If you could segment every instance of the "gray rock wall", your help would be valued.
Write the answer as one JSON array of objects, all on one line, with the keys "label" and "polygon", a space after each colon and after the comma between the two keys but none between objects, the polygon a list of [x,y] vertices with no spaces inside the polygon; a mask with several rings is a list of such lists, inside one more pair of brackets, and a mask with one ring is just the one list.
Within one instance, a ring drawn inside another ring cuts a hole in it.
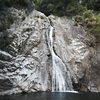
[{"label": "gray rock wall", "polygon": [[[74,26],[74,21],[70,19],[63,17],[62,18],[51,15],[52,16],[47,17],[42,13],[35,10],[34,10],[22,20],[16,15],[19,19],[13,23],[7,31],[11,33],[10,35],[13,36],[13,40],[7,45],[7,49],[1,49],[0,52],[0,94],[9,94],[22,92],[26,92],[47,91],[51,91],[52,82],[52,59],[48,45],[48,41],[46,35],[47,34],[49,34],[51,24],[49,20],[50,19],[54,28],[53,38],[54,40],[54,50],[56,54],[65,64],[70,72],[71,77],[74,89],[78,91],[85,91],[100,92],[100,85],[99,87],[100,79],[99,81],[100,75],[99,71],[100,63],[99,64],[100,57],[100,53],[99,51],[100,47],[100,43],[95,44],[95,40],[94,36],[90,35],[90,36],[86,34],[86,33],[81,26]],[[2,38],[2,36],[3,32],[0,32],[0,38]],[[1,42],[0,45],[2,44]]]}]

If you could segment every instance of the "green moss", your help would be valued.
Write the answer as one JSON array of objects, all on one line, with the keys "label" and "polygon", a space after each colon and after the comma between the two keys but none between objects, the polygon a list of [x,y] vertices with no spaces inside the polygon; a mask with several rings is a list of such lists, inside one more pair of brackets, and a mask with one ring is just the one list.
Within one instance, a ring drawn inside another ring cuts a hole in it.
[{"label": "green moss", "polygon": [[48,20],[46,16],[45,16],[41,16],[41,20],[42,18],[46,23]]},{"label": "green moss", "polygon": [[34,20],[38,21],[39,17],[40,18],[46,22],[48,21],[47,17],[45,16],[34,16]]},{"label": "green moss", "polygon": [[34,16],[34,18],[39,18],[39,16]]}]

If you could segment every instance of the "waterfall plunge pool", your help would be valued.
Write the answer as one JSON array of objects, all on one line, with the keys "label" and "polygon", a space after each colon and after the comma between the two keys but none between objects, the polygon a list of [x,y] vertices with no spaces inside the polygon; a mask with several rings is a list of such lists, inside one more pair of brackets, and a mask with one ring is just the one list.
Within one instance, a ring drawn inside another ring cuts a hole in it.
[{"label": "waterfall plunge pool", "polygon": [[63,92],[36,92],[36,93],[22,94],[16,94],[10,95],[0,96],[0,100],[100,100],[100,93],[77,93]]}]

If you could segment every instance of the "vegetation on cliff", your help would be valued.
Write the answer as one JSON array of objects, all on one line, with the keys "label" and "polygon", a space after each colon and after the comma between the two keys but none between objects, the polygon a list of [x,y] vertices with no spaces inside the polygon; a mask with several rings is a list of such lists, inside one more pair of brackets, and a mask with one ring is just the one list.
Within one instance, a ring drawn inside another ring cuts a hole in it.
[{"label": "vegetation on cliff", "polygon": [[17,5],[18,6],[22,6],[27,7],[30,3],[31,5],[31,1],[33,0],[0,0],[0,7],[4,7],[5,6],[9,7]]},{"label": "vegetation on cliff", "polygon": [[[100,9],[100,0],[0,0],[0,8],[4,7],[4,6],[8,7],[15,6],[22,6],[26,8],[30,7],[31,5],[35,3],[35,9],[36,9],[44,13],[48,16],[48,15],[53,14],[59,16],[68,16],[72,17],[75,16],[75,25],[80,24],[86,29],[88,29],[90,33],[100,33],[100,13],[99,15]],[[12,24],[13,19],[14,18],[10,19]],[[1,28],[0,31],[2,31],[1,29],[3,28]]]}]

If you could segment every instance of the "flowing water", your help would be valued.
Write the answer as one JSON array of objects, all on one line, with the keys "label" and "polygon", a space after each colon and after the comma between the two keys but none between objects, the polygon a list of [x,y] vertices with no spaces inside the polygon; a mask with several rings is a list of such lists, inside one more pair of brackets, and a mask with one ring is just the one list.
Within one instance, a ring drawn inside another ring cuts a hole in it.
[{"label": "flowing water", "polygon": [[51,25],[50,30],[50,31],[47,37],[48,37],[48,43],[52,58],[52,66],[53,64],[52,68],[53,66],[52,71],[52,92],[60,92],[73,91],[73,88],[70,76],[69,72],[66,67],[66,66],[60,58],[55,54],[53,46],[53,28]]},{"label": "flowing water", "polygon": [[63,92],[65,93],[61,92],[40,92],[36,93],[24,94],[8,95],[4,96],[0,96],[0,100],[100,100],[100,93],[69,93]]}]

